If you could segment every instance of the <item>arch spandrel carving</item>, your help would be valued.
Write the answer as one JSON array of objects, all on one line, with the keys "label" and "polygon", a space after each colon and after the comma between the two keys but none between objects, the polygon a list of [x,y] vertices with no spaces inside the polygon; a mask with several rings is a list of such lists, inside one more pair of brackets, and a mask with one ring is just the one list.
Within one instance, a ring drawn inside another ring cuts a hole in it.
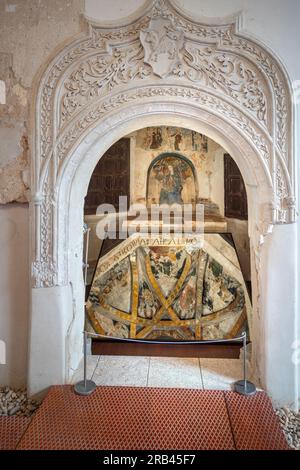
[{"label": "arch spandrel carving", "polygon": [[273,196],[270,201],[270,223],[289,223],[294,221],[295,211],[293,164],[292,105],[290,85],[284,69],[274,55],[263,46],[241,34],[236,23],[210,26],[198,23],[186,18],[166,0],[157,2],[154,7],[133,23],[119,28],[104,28],[91,23],[88,34],[65,47],[51,62],[40,81],[36,107],[36,144],[33,198],[36,202],[35,222],[36,226],[36,258],[33,265],[33,274],[38,286],[57,284],[57,263],[58,255],[54,237],[56,220],[61,219],[56,202],[61,180],[66,174],[71,155],[79,144],[99,123],[106,120],[119,110],[128,109],[135,104],[167,101],[176,104],[186,104],[199,109],[199,120],[202,109],[229,123],[253,148],[264,170],[266,183],[272,185]]}]

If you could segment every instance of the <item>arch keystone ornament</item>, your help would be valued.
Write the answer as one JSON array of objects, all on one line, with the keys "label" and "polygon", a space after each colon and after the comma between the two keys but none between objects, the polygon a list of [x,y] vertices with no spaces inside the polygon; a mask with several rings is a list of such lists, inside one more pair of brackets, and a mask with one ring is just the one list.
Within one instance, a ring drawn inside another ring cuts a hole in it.
[{"label": "arch keystone ornament", "polygon": [[163,78],[169,75],[176,66],[180,66],[182,60],[180,55],[184,45],[184,33],[182,29],[176,27],[170,19],[164,19],[162,15],[151,20],[148,29],[140,31],[140,39],[144,49],[144,62],[152,67],[153,73]]},{"label": "arch keystone ornament", "polygon": [[[238,21],[211,25],[189,18],[169,1],[153,2],[139,18],[126,25],[103,27],[90,21],[88,32],[67,45],[50,60],[40,79],[35,99],[33,143],[31,220],[33,224],[32,263],[32,278],[34,295],[53,289],[65,289],[68,295],[54,296],[58,312],[65,302],[70,302],[67,323],[67,333],[61,340],[61,348],[66,350],[59,362],[64,363],[67,371],[74,365],[74,349],[78,358],[81,354],[79,337],[82,330],[84,301],[78,293],[82,287],[78,279],[81,267],[83,212],[83,201],[93,169],[101,156],[116,140],[140,128],[155,125],[176,125],[200,132],[217,141],[237,161],[246,183],[250,213],[250,231],[253,243],[253,259],[259,259],[259,242],[274,225],[289,224],[295,221],[296,203],[294,189],[294,148],[292,90],[286,71],[274,54],[262,44],[240,32]],[[33,314],[43,311],[40,299],[33,302]],[[60,371],[56,376],[65,381],[69,373]],[[259,267],[255,266],[252,275],[258,277]],[[252,285],[260,283],[255,277]],[[34,363],[30,370],[36,374]]]}]

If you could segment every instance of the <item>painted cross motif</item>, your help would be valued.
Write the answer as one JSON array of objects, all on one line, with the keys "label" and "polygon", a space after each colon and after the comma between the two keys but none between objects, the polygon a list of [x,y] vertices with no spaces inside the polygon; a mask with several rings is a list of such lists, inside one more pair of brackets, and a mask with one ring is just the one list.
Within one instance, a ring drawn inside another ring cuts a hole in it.
[{"label": "painted cross motif", "polygon": [[[114,268],[107,272],[104,277],[95,275],[87,304],[87,317],[95,332],[104,336],[141,339],[155,339],[161,336],[176,339],[195,339],[234,338],[247,323],[247,307],[244,287],[226,272],[223,272],[223,267],[203,250],[190,254],[180,246],[175,250],[163,248],[144,249],[140,247]],[[128,304],[126,299],[120,302],[120,293],[129,291]]]}]

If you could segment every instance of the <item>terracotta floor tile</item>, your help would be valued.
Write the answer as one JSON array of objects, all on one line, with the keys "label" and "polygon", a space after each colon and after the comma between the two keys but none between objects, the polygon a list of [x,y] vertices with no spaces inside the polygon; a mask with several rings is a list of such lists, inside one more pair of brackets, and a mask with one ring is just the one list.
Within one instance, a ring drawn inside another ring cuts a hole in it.
[{"label": "terracotta floor tile", "polygon": [[16,416],[0,416],[0,450],[14,450],[29,424],[31,419],[31,418]]},{"label": "terracotta floor tile", "polygon": [[75,395],[71,386],[56,386],[51,389],[18,446],[19,449],[132,449],[233,449],[234,445],[223,392],[186,389],[124,387],[98,387],[94,394],[88,397],[82,397]]},{"label": "terracotta floor tile", "polygon": [[274,411],[269,397],[263,392],[259,392],[254,396],[250,397],[246,397],[230,391],[224,393],[236,446],[237,450],[281,450],[288,449],[288,445],[280,427],[279,421]]}]

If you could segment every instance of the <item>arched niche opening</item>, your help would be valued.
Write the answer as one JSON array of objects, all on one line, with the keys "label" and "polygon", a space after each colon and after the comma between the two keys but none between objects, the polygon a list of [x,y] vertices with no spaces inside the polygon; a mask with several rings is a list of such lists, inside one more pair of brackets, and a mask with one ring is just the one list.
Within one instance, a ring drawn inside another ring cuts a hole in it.
[{"label": "arched niche opening", "polygon": [[[33,150],[31,219],[32,223],[31,252],[32,290],[29,348],[30,352],[28,386],[31,393],[42,390],[52,384],[67,383],[82,354],[81,334],[84,322],[84,293],[82,272],[83,204],[90,178],[99,158],[119,139],[141,128],[166,125],[187,128],[206,135],[220,144],[238,164],[245,182],[248,200],[249,229],[251,253],[251,277],[253,290],[252,363],[256,374],[269,393],[281,404],[297,402],[296,366],[290,361],[290,347],[295,339],[295,243],[294,148],[293,109],[290,81],[283,66],[271,50],[239,31],[239,22],[224,21],[217,25],[208,25],[187,17],[167,0],[156,3],[130,24],[106,28],[91,23],[86,33],[54,52],[37,81],[32,118],[35,124],[31,140]],[[165,36],[165,25],[176,29],[179,24],[182,48],[177,50],[178,67],[171,63],[163,64],[160,56],[158,65],[149,59],[151,46],[145,39],[154,27]],[[198,58],[204,50],[222,80],[209,79],[207,72],[203,73]],[[90,79],[89,69],[96,66],[97,76]],[[113,70],[113,81],[106,81],[107,70]],[[236,67],[224,68],[223,64],[228,58]],[[287,298],[284,319],[282,315],[282,298]],[[87,86],[89,91],[97,89],[97,94],[84,92]],[[248,73],[239,74],[241,67]],[[278,371],[274,375],[274,363]]]},{"label": "arched niche opening", "polygon": [[160,155],[154,159],[149,168],[147,174],[147,205],[150,206],[153,204],[165,204],[169,205],[176,204],[190,204],[195,205],[198,199],[198,187],[197,180],[193,163],[187,158],[181,154],[167,152]]},{"label": "arched niche opening", "polygon": [[[243,272],[250,273],[250,252],[247,221],[236,231],[237,220],[231,219],[230,233],[225,215],[225,160],[229,158],[225,149],[204,134],[180,127],[161,126],[138,129],[114,143],[98,161],[92,174],[85,200],[85,222],[90,229],[90,236],[88,257],[89,273],[87,280],[87,309],[86,326],[90,332],[113,338],[179,340],[192,341],[198,339],[224,339],[233,338],[243,331],[250,330],[248,326],[252,319],[252,308],[247,287],[251,284],[249,278],[243,278]],[[147,212],[144,226],[140,219],[139,233],[143,234],[140,243],[135,240],[135,248],[130,251],[131,237],[126,241],[116,233],[99,241],[97,227],[104,216],[95,211],[105,203],[114,206],[120,217],[119,204],[115,197],[125,192],[133,205],[129,210],[130,224],[133,224],[143,201]],[[163,235],[155,234],[151,241],[147,241],[158,221],[151,218],[151,208],[181,206],[180,213],[187,208],[192,209],[193,217],[199,204],[204,205],[204,247],[194,247],[192,241],[183,242],[178,225],[179,218],[167,219],[174,239],[166,241],[166,231]],[[236,166],[232,175],[236,198],[236,178],[244,179]],[[223,355],[232,355],[232,349],[219,345],[223,350]],[[176,286],[177,295],[169,302],[170,290]],[[163,303],[169,303],[170,316],[162,311]],[[102,352],[100,342],[95,340],[93,350]],[[212,356],[220,354],[220,347],[210,351]],[[233,199],[233,208],[237,214],[237,202]],[[138,202],[138,209],[136,214],[133,209]],[[242,267],[239,258],[245,263]]]}]

